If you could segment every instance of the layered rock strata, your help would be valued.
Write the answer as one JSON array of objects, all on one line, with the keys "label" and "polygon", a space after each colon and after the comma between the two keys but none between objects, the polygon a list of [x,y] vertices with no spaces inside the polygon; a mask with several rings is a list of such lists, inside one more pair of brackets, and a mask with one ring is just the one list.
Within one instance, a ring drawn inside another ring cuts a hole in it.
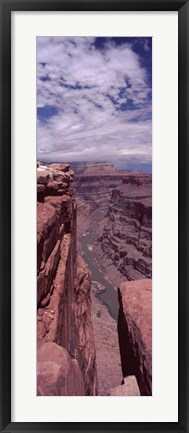
[{"label": "layered rock strata", "polygon": [[[96,225],[101,229],[101,233],[104,227],[106,221],[105,218],[108,208],[112,190],[114,188],[121,184],[123,177],[127,174],[124,172],[118,172],[112,164],[105,162],[98,163],[78,162],[71,165],[73,167],[76,174],[73,185],[76,192],[78,207],[77,219],[78,237],[78,245],[82,254],[81,239],[82,235],[92,228],[97,235]],[[97,252],[97,259],[101,252]],[[96,241],[98,237],[94,237],[94,242]],[[118,281],[114,284],[117,285]]]},{"label": "layered rock strata", "polygon": [[128,280],[132,280],[152,277],[152,175],[135,171],[129,172],[121,172],[115,169],[113,165],[106,163],[75,163],[75,167],[77,175],[73,185],[77,193],[78,209],[78,234],[79,246],[82,252],[81,244],[80,240],[83,234],[92,230],[94,235],[94,250],[97,260],[100,258],[100,263],[103,270],[110,280],[116,287],[121,281]]},{"label": "layered rock strata", "polygon": [[124,177],[121,184],[112,190],[107,215],[104,226],[98,238],[101,249],[105,255],[125,278],[127,280],[133,280],[152,277],[152,192],[151,175],[140,174],[140,175],[131,174]]},{"label": "layered rock strata", "polygon": [[[39,368],[38,385],[43,381],[43,391],[39,388],[39,394],[43,394],[45,389],[40,353],[50,353],[49,345],[47,351],[47,342],[54,342],[57,346],[52,352],[52,356],[45,361],[56,364],[58,358],[58,365],[64,370],[60,365],[60,359],[66,359],[65,365],[70,364],[69,383],[73,375],[73,384],[77,382],[76,375],[81,384],[80,376],[83,378],[85,395],[96,395],[96,370],[95,351],[91,318],[90,279],[88,270],[81,257],[77,254],[76,245],[76,216],[77,210],[74,192],[70,185],[73,179],[73,174],[68,164],[53,164],[49,166],[38,164],[37,173],[37,196],[38,200],[37,215],[37,294],[38,316],[37,326],[39,354]],[[66,389],[58,387],[59,392],[75,392],[74,387],[69,385]],[[64,355],[59,357],[59,346],[64,349]],[[82,375],[77,374],[79,368]],[[67,395],[79,395],[77,393]]]},{"label": "layered rock strata", "polygon": [[122,182],[122,179],[125,174],[117,171],[113,165],[108,163],[72,163],[77,175],[74,181],[74,188],[76,189],[79,200],[85,201],[87,205],[90,205],[90,211],[93,211],[98,208],[98,209],[107,211],[107,208],[111,193],[112,189],[114,188]]},{"label": "layered rock strata", "polygon": [[118,289],[119,302],[120,306],[118,320],[118,333],[122,368],[123,378],[134,375],[137,380],[141,395],[148,396],[152,395],[152,281],[149,279],[145,279],[122,283]]}]

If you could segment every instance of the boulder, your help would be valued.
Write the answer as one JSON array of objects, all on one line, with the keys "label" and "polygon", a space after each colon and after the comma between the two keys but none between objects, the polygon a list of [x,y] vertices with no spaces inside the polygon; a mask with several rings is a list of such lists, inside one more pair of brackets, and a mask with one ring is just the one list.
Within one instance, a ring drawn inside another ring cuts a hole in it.
[{"label": "boulder", "polygon": [[71,358],[67,350],[53,342],[48,342],[41,345],[38,350],[37,357],[38,362],[37,367],[37,378],[38,388],[37,392],[39,396],[85,396],[85,391],[83,377],[78,363],[76,359]]},{"label": "boulder", "polygon": [[110,388],[108,391],[108,395],[111,396],[140,396],[140,391],[138,386],[137,381],[135,376],[129,376],[125,378],[124,379],[124,384],[121,385],[114,388]]}]

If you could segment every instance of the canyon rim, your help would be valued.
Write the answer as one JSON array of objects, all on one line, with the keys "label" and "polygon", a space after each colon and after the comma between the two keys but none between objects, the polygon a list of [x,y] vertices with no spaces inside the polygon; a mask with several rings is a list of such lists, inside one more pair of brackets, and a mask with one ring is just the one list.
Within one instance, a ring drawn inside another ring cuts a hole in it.
[{"label": "canyon rim", "polygon": [[152,396],[152,391],[152,89],[152,39],[147,37],[50,37],[37,37],[37,396]]}]

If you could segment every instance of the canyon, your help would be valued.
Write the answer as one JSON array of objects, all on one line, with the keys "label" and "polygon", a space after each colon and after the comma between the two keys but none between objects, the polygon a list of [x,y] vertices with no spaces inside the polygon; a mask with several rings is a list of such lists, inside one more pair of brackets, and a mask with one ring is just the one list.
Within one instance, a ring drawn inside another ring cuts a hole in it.
[{"label": "canyon", "polygon": [[152,395],[152,304],[152,175],[133,171],[118,171],[111,163],[77,163],[67,164],[46,164],[38,163],[37,172],[37,333],[38,340],[37,361],[38,376],[37,381],[39,395],[85,395],[89,396],[104,395]]},{"label": "canyon", "polygon": [[98,163],[100,164],[85,163],[85,170],[82,164],[82,174],[78,163],[75,168],[76,172],[76,178],[74,184],[77,196],[78,208],[78,242],[91,225],[96,228],[93,234],[94,253],[97,259],[100,258],[100,263],[103,270],[109,277],[115,286],[126,280],[132,280],[146,278],[152,278],[152,178],[151,174],[141,173],[137,171],[129,171],[121,172],[117,170],[110,164]]}]

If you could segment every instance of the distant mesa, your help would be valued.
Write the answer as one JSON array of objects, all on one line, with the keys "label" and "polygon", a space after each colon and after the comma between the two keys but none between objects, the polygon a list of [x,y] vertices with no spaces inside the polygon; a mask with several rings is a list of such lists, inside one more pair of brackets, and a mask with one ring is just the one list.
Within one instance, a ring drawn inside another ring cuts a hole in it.
[{"label": "distant mesa", "polygon": [[72,167],[76,174],[80,175],[80,174],[92,176],[101,175],[110,175],[113,173],[117,174],[117,171],[113,164],[106,162],[71,162],[70,165]]}]

